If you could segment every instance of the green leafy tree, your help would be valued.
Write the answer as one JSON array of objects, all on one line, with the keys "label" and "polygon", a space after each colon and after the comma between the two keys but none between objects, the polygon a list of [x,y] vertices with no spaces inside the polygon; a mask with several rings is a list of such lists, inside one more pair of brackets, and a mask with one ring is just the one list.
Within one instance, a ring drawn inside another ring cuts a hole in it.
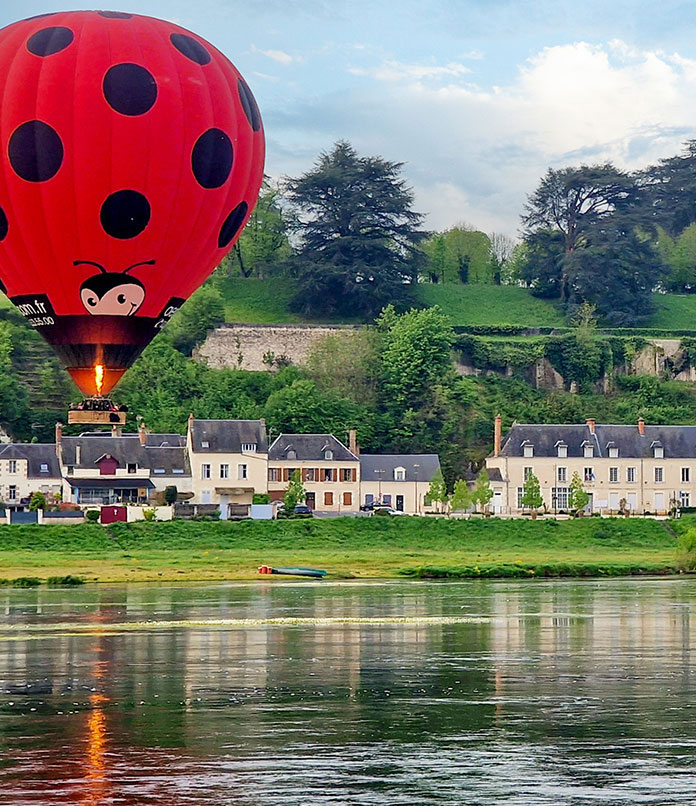
[{"label": "green leafy tree", "polygon": [[542,298],[561,298],[564,294],[563,262],[564,258],[564,235],[559,231],[547,229],[541,229],[527,235],[525,242],[517,257],[517,267],[520,277],[528,286],[532,294]]},{"label": "green leafy tree", "polygon": [[494,493],[490,485],[490,476],[485,466],[478,475],[472,497],[472,501],[480,506],[482,511],[486,512],[489,504],[494,495]]},{"label": "green leafy tree", "polygon": [[581,514],[587,506],[590,500],[590,496],[584,488],[579,474],[576,471],[572,476],[569,488],[568,504],[570,510],[576,514]]},{"label": "green leafy tree", "polygon": [[543,498],[541,494],[540,484],[538,479],[532,472],[524,483],[523,494],[521,501],[523,507],[530,509],[532,514],[534,518],[538,510],[543,504]]},{"label": "green leafy tree", "polygon": [[470,508],[472,504],[472,494],[465,479],[458,479],[454,485],[453,495],[450,503],[452,511],[464,511]]},{"label": "green leafy tree", "polygon": [[297,505],[305,502],[306,492],[301,480],[301,475],[299,470],[295,470],[290,479],[288,487],[283,498],[284,508],[285,512],[289,514],[293,513]]},{"label": "green leafy tree", "polygon": [[696,139],[685,142],[682,154],[661,160],[658,164],[647,168],[640,176],[640,182],[646,197],[645,207],[654,222],[662,227],[671,237],[675,238],[692,224],[696,223]]},{"label": "green leafy tree", "polygon": [[164,500],[167,505],[172,505],[176,503],[178,496],[178,492],[177,487],[173,485],[170,485],[165,488],[164,493]]},{"label": "green leafy tree", "polygon": [[44,510],[46,507],[46,499],[43,493],[36,491],[32,493],[29,504],[29,510],[32,511]]},{"label": "green leafy tree", "polygon": [[209,285],[205,285],[198,289],[174,316],[163,331],[174,347],[185,355],[190,355],[196,345],[200,344],[205,338],[209,330],[213,329],[223,323],[225,318],[224,302],[219,290]]},{"label": "green leafy tree", "polygon": [[447,487],[441,469],[438,469],[430,481],[428,490],[425,496],[425,501],[426,505],[436,504],[438,511],[447,503],[448,499]]},{"label": "green leafy tree", "polygon": [[406,298],[405,280],[415,280],[422,254],[417,246],[427,234],[420,230],[422,215],[412,211],[413,193],[401,176],[402,163],[390,162],[379,157],[361,157],[347,141],[339,141],[330,152],[322,153],[312,169],[300,177],[288,180],[288,197],[295,210],[300,247],[294,269],[299,277],[300,288],[292,303],[293,309],[303,313],[339,313],[352,316],[374,315],[389,302]]},{"label": "green leafy tree", "polygon": [[336,335],[331,334],[318,341],[312,348],[305,363],[305,369],[322,393],[329,393],[352,400],[359,404],[375,405],[380,381],[380,356],[381,340],[377,331],[373,327],[368,329],[342,332]]},{"label": "green leafy tree", "polygon": [[464,226],[457,226],[433,236],[424,244],[423,249],[427,257],[426,272],[434,281],[491,284],[496,280],[494,276],[498,268],[498,263],[492,251],[491,239],[483,232],[472,230]]},{"label": "green leafy tree", "polygon": [[690,224],[677,238],[672,238],[667,231],[660,227],[658,229],[657,249],[666,267],[665,287],[673,291],[692,293],[696,292],[696,224]]}]

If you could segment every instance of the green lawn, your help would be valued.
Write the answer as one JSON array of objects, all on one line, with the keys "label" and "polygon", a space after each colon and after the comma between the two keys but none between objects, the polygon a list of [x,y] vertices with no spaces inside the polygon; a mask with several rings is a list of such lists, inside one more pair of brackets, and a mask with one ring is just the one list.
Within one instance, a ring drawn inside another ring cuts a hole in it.
[{"label": "green lawn", "polygon": [[673,330],[696,330],[696,294],[689,295],[667,294],[655,294],[654,299],[656,310],[645,326],[658,329]]},{"label": "green lawn", "polygon": [[503,521],[496,519],[457,520],[406,517],[397,519],[353,518],[276,522],[135,524],[62,526],[0,526],[0,579],[11,580],[23,577],[79,576],[87,581],[256,579],[258,565],[300,565],[323,568],[336,577],[457,576],[471,577],[502,576],[570,576],[657,573],[675,569],[676,539],[662,523],[637,519],[586,519],[562,522]]}]

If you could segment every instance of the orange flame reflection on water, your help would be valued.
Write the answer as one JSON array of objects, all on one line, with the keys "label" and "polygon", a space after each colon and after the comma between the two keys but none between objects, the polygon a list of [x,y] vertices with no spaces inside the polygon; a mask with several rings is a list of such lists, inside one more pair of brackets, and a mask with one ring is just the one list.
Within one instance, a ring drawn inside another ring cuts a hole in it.
[{"label": "orange flame reflection on water", "polygon": [[103,803],[107,794],[106,767],[106,716],[101,706],[104,702],[108,702],[108,698],[101,694],[95,693],[90,696],[90,704],[93,706],[89,713],[87,723],[87,734],[86,771],[87,787],[85,793],[86,797],[85,802],[91,806]]}]

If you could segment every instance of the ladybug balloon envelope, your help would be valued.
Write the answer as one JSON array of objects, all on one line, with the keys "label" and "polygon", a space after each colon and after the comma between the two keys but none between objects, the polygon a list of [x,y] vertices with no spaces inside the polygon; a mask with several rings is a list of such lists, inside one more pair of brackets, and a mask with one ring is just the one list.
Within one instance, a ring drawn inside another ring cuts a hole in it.
[{"label": "ladybug balloon envelope", "polygon": [[16,23],[0,30],[0,75],[4,76],[0,108],[0,286],[32,325],[50,343],[84,395],[107,394],[147,344],[232,247],[256,201],[263,174],[264,139],[259,112],[251,92],[234,66],[208,42],[174,24],[143,16],[104,10],[49,14]]}]

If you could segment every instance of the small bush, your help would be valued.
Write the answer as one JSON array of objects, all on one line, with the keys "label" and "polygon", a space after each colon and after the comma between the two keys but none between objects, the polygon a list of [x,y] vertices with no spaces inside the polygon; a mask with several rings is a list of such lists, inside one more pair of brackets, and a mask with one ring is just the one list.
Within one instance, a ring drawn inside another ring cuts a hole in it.
[{"label": "small bush", "polygon": [[147,508],[143,510],[143,516],[145,521],[151,522],[156,520],[156,510],[153,508]]},{"label": "small bush", "polygon": [[79,577],[68,574],[64,576],[52,576],[47,579],[47,584],[50,586],[77,586],[85,584],[86,580],[81,577]]},{"label": "small bush", "polygon": [[692,571],[696,570],[696,528],[691,528],[680,536],[677,545],[677,566],[684,571]]},{"label": "small bush", "polygon": [[41,585],[41,580],[36,577],[19,577],[12,580],[11,584],[15,587],[25,588],[32,587],[36,587]]},{"label": "small bush", "polygon": [[100,518],[100,510],[88,510],[85,514],[87,521],[94,523],[98,522]]}]

